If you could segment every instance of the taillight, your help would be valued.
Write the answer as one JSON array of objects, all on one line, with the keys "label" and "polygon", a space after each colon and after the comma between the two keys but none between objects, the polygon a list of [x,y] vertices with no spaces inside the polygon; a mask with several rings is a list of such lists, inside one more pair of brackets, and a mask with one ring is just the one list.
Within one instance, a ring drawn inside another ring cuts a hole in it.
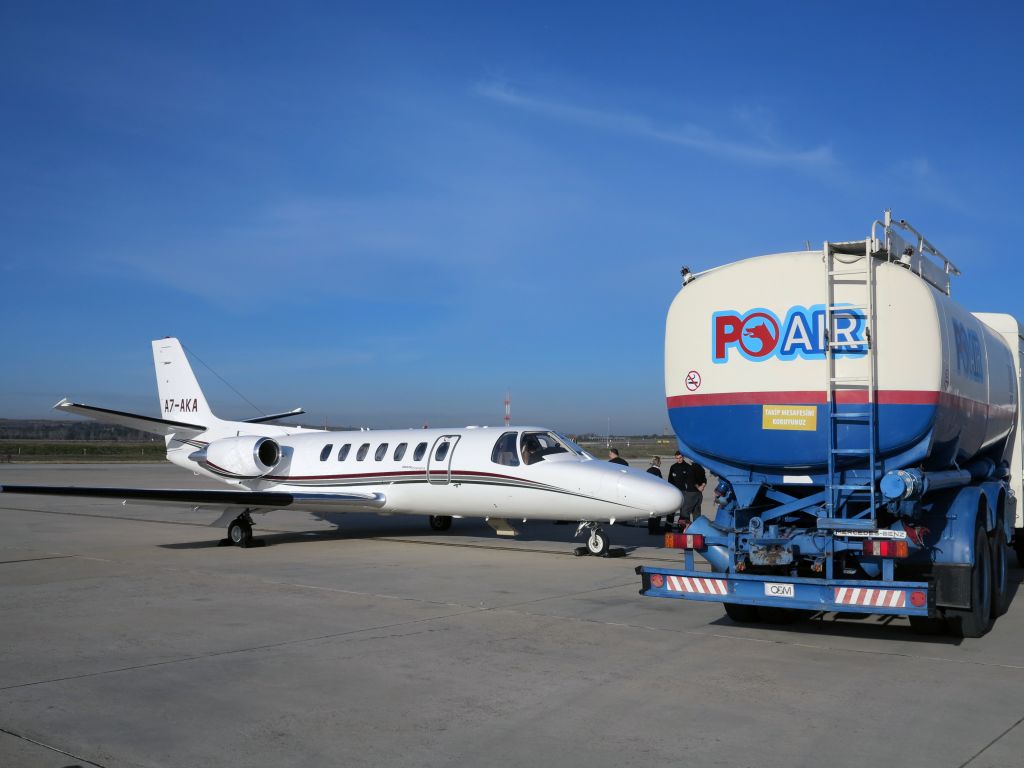
[{"label": "taillight", "polygon": [[656,588],[660,588],[664,586],[664,577],[660,574],[652,574],[650,578],[650,583],[652,587]]},{"label": "taillight", "polygon": [[881,541],[869,541],[864,541],[863,550],[865,555],[887,558],[906,558],[909,554],[909,548],[906,541],[885,540]]},{"label": "taillight", "polygon": [[910,593],[910,602],[915,607],[923,607],[927,601],[926,593],[915,590]]},{"label": "taillight", "polygon": [[692,549],[704,549],[704,536],[700,534],[672,533],[666,533],[664,536],[664,546],[667,548]]}]

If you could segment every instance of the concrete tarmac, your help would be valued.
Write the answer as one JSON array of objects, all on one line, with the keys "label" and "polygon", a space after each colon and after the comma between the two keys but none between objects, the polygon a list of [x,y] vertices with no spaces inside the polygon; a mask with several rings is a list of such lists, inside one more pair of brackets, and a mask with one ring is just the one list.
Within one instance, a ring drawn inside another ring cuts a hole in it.
[{"label": "concrete tarmac", "polygon": [[[913,636],[906,620],[827,618],[788,626],[732,624],[718,605],[639,597],[635,565],[682,561],[642,528],[612,527],[612,545],[626,547],[628,556],[611,559],[572,556],[574,527],[530,522],[516,540],[498,539],[482,521],[458,520],[447,534],[431,533],[424,517],[320,516],[281,511],[255,518],[266,547],[247,549],[215,546],[225,531],[208,527],[217,514],[167,506],[2,494],[0,498],[0,767],[102,766],[616,766],[919,766],[1007,768],[1024,764],[1024,596],[979,640]],[[168,465],[14,465],[0,465],[0,483],[150,487],[219,487]]]}]

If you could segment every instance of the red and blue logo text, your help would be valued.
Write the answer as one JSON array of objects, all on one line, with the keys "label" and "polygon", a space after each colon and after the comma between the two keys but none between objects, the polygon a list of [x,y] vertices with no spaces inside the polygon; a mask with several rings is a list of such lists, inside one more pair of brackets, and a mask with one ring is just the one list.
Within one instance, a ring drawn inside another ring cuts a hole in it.
[{"label": "red and blue logo text", "polygon": [[[755,308],[743,313],[731,310],[717,312],[712,315],[712,352],[714,364],[727,363],[731,354],[738,354],[750,361],[808,359],[823,359],[825,354],[825,308],[823,303],[809,307],[793,306],[787,312],[783,321],[771,309]],[[833,309],[832,351],[835,356],[858,356],[866,353],[865,316],[858,310]]]}]

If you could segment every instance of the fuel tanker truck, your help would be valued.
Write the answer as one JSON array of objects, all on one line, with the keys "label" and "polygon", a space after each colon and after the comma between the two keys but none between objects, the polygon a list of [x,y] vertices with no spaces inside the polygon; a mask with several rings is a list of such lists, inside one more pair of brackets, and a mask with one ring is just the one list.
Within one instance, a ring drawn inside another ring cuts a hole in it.
[{"label": "fuel tanker truck", "polygon": [[[1008,577],[1009,545],[1024,551],[1022,512],[1021,389],[1022,327],[1011,315],[970,313],[951,299],[951,279],[960,274],[956,266],[910,225],[886,212],[862,241],[824,243],[822,249],[759,256],[694,274],[683,269],[683,285],[668,311],[665,346],[666,404],[682,453],[718,476],[714,508],[679,534],[666,534],[666,545],[683,549],[684,569],[640,566],[643,596],[722,602],[733,622],[787,621],[812,612],[906,615],[917,631],[980,637],[1007,608],[1013,592]],[[695,554],[711,565],[697,569]]]}]

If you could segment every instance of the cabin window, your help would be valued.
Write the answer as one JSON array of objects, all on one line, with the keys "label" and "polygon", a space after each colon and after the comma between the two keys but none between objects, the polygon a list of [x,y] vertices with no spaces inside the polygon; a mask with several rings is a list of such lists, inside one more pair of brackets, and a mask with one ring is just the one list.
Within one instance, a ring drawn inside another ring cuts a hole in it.
[{"label": "cabin window", "polygon": [[329,457],[333,449],[333,444],[328,444],[323,447],[320,456],[320,461],[326,461]]},{"label": "cabin window", "polygon": [[394,453],[393,460],[397,462],[402,460],[407,450],[408,444],[403,442],[399,444],[396,448]]},{"label": "cabin window", "polygon": [[351,444],[346,443],[340,448],[338,456],[338,461],[345,461],[349,453],[351,448]]},{"label": "cabin window", "polygon": [[506,432],[500,436],[496,442],[491,455],[491,461],[494,463],[507,466],[518,466],[520,463],[517,453],[517,432]]},{"label": "cabin window", "polygon": [[370,447],[370,443],[363,443],[358,450],[356,458],[357,458],[357,461],[363,461],[368,453]]},{"label": "cabin window", "polygon": [[418,462],[422,460],[426,452],[427,448],[427,442],[422,442],[417,445],[414,452],[413,460]]},{"label": "cabin window", "polygon": [[389,447],[388,443],[382,443],[377,449],[375,453],[375,461],[382,461],[386,455]]},{"label": "cabin window", "polygon": [[446,441],[440,444],[436,450],[434,458],[434,461],[439,462],[443,461],[447,457],[450,447],[450,443]]}]

